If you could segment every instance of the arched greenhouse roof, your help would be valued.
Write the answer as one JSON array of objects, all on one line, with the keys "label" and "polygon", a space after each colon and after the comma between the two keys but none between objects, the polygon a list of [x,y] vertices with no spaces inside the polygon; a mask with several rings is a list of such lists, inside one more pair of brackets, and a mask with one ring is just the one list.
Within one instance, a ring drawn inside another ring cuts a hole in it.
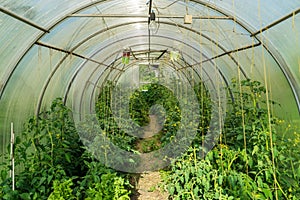
[{"label": "arched greenhouse roof", "polygon": [[[92,109],[101,85],[108,80],[115,81],[121,74],[141,63],[150,62],[159,62],[179,73],[204,81],[213,89],[220,82],[225,86],[230,83],[232,78],[260,80],[267,88],[270,98],[281,104],[273,110],[282,117],[293,120],[299,120],[300,98],[300,0],[283,1],[279,0],[237,0],[175,0],[67,0],[1,0],[0,6],[0,129],[3,141],[9,141],[10,122],[14,122],[16,129],[20,130],[24,122],[29,116],[41,112],[55,97],[62,97],[67,105],[79,113],[83,109]],[[130,64],[123,64],[121,58],[125,47],[131,50]],[[174,62],[168,58],[173,51],[180,53],[180,58]]]}]

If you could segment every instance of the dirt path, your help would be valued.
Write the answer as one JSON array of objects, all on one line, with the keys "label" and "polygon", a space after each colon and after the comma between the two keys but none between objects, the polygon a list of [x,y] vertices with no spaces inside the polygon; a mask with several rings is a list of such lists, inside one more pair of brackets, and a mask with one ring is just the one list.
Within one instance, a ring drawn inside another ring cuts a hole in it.
[{"label": "dirt path", "polygon": [[[169,195],[168,194],[160,185],[162,184],[162,181],[160,173],[156,171],[152,172],[149,172],[140,174],[136,184],[136,195],[130,200],[167,200]],[[145,141],[148,141],[161,130],[162,126],[158,124],[157,116],[155,115],[150,115],[150,122],[148,126],[144,127],[144,135]],[[147,165],[151,165],[154,163],[148,162]]]},{"label": "dirt path", "polygon": [[144,127],[144,138],[148,138],[153,136],[157,134],[161,129],[162,127],[159,123],[156,115],[149,115],[150,121],[148,125]]},{"label": "dirt path", "polygon": [[161,184],[161,177],[159,172],[151,172],[149,173],[145,173],[140,176],[137,187],[137,191],[139,195],[137,196],[136,200],[166,200],[168,199],[168,195],[166,191],[162,191],[164,190],[158,186]]}]

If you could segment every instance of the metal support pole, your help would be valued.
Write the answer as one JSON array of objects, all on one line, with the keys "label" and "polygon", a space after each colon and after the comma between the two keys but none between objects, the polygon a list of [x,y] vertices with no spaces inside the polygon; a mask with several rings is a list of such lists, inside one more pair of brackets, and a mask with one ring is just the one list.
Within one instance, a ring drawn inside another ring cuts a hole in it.
[{"label": "metal support pole", "polygon": [[194,65],[189,65],[185,67],[178,69],[177,70],[177,71],[182,70],[186,68],[192,67],[193,68],[194,66],[202,64],[209,61],[214,60],[220,57],[222,57],[229,54],[234,53],[248,49],[256,47],[261,45],[261,42],[251,45],[243,47],[229,51],[223,53],[210,58],[202,61],[198,63],[192,64]]},{"label": "metal support pole", "polygon": [[283,17],[268,25],[263,28],[252,34],[251,33],[251,37],[253,37],[267,30],[280,23],[288,19],[293,16],[294,16],[300,12],[300,8],[287,15]]},{"label": "metal support pole", "polygon": [[[150,14],[146,15],[134,14],[71,14],[73,15],[69,15],[69,17],[96,17],[113,18],[149,18],[150,16]],[[230,16],[193,16],[193,19],[208,19],[233,20],[234,18]],[[184,16],[182,15],[156,15],[156,18],[182,18],[183,20]]]},{"label": "metal support pole", "polygon": [[163,50],[161,54],[159,54],[161,55],[156,58],[156,60],[158,60],[167,52],[167,48],[166,50]]},{"label": "metal support pole", "polygon": [[149,5],[148,20],[148,48],[149,52],[148,55],[148,62],[150,65],[150,59],[151,43],[151,33],[150,29],[151,17],[150,17],[152,10],[152,0],[150,0]]},{"label": "metal support pole", "polygon": [[42,31],[45,32],[49,33],[50,31],[40,26],[34,22],[33,22],[30,20],[18,15],[15,13],[8,10],[1,6],[0,7],[0,12],[2,12],[16,19],[25,23]]},{"label": "metal support pole", "polygon": [[123,70],[109,66],[96,60],[92,59],[82,55],[66,50],[53,46],[37,41],[36,44],[47,48],[55,50],[66,53],[66,54],[73,55],[86,60],[96,63],[100,65],[103,65],[107,67],[110,67],[117,70],[122,71],[123,71]]}]

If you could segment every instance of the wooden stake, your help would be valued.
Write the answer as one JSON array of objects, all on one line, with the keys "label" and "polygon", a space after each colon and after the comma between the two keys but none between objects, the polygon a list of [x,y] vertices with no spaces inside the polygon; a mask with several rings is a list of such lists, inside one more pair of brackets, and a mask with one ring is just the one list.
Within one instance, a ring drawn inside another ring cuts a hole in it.
[{"label": "wooden stake", "polygon": [[14,181],[15,177],[15,171],[14,167],[15,169],[14,163],[15,165],[14,160],[14,149],[13,151],[14,145],[14,138],[13,123],[11,123],[11,139],[10,152],[10,156],[12,169],[10,171],[10,176],[12,179],[12,189],[14,192],[15,188],[15,179]]}]

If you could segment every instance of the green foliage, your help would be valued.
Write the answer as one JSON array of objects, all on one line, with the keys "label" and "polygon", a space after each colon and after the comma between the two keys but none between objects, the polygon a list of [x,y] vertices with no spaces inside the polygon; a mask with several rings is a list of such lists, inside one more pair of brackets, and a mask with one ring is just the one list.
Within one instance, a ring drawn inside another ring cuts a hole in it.
[{"label": "green foliage", "polygon": [[[142,152],[150,152],[159,149],[161,145],[168,143],[177,131],[180,125],[181,116],[181,112],[178,101],[172,92],[172,91],[161,85],[156,83],[146,84],[131,94],[129,105],[129,114],[132,121],[141,127],[149,125],[150,120],[149,115],[151,110],[158,118],[158,123],[163,125],[162,130],[153,137],[147,140],[139,139],[135,137],[127,135],[124,131],[120,129],[113,116],[111,107],[112,97],[112,92],[113,90],[119,94],[120,101],[124,98],[126,91],[122,90],[116,86],[108,82],[102,89],[96,104],[96,111],[99,121],[101,129],[105,131],[107,136],[114,144],[123,149],[128,151],[133,150],[138,150]],[[127,112],[123,107],[119,107],[119,112]],[[164,110],[156,107],[154,106],[160,106],[164,108]],[[121,104],[120,102],[116,104]]]},{"label": "green foliage", "polygon": [[[24,131],[21,138],[19,138],[14,150],[15,162],[16,168],[21,170],[16,176],[16,192],[6,192],[7,195],[11,193],[22,199],[47,199],[52,190],[53,181],[65,179],[67,177],[77,176],[86,170],[81,165],[82,160],[80,158],[84,150],[83,150],[70,115],[70,111],[62,103],[61,99],[56,99],[51,106],[50,110],[40,114],[38,117],[33,117],[26,123]],[[8,180],[4,180],[4,185],[5,185]]]},{"label": "green foliage", "polygon": [[[130,110],[131,118],[135,121],[141,126],[149,125],[149,114],[155,115],[158,119],[158,124],[162,125],[162,130],[149,140],[139,140],[142,144],[142,152],[150,152],[159,149],[160,145],[167,144],[176,133],[179,128],[180,124],[181,116],[181,112],[178,100],[177,100],[172,91],[165,87],[159,84],[152,83],[143,85],[141,89],[134,92],[131,96],[130,106]],[[164,109],[161,109],[157,106],[160,106]]]},{"label": "green foliage", "polygon": [[85,162],[89,169],[86,175],[80,183],[80,188],[85,188],[85,191],[80,190],[76,192],[78,197],[84,193],[84,199],[89,200],[94,200],[100,199],[107,200],[114,199],[112,200],[121,199],[130,199],[129,196],[131,192],[129,189],[131,189],[131,186],[128,180],[128,175],[118,173],[111,169],[104,167],[101,163],[94,161],[89,162]]},{"label": "green foliage", "polygon": [[73,195],[72,193],[73,191],[71,187],[73,184],[72,179],[69,179],[62,182],[61,182],[58,180],[54,180],[53,183],[53,191],[50,195],[48,199],[49,200],[68,200],[77,199]]},{"label": "green foliage", "polygon": [[[137,138],[132,136],[127,135],[122,129],[121,131],[112,113],[111,103],[112,99],[112,91],[114,90],[118,91],[119,88],[116,88],[112,83],[108,82],[102,89],[100,94],[96,103],[96,112],[99,122],[100,128],[105,131],[106,135],[111,141],[113,143],[120,148],[128,151],[131,150]],[[121,96],[120,99],[122,99]]]},{"label": "green foliage", "polygon": [[[29,120],[25,127],[22,137],[16,140],[15,149],[15,166],[20,170],[16,173],[15,182],[15,190],[12,191],[11,186],[12,182],[11,178],[7,178],[3,175],[3,180],[1,184],[0,199],[25,199],[23,200],[42,199],[64,199],[68,200],[75,199],[88,199],[92,197],[89,191],[93,188],[97,190],[96,193],[106,194],[111,193],[116,199],[130,196],[130,184],[126,181],[127,177],[122,176],[93,160],[92,156],[88,154],[83,146],[77,133],[72,119],[70,111],[63,103],[61,99],[55,99],[52,104],[49,111],[41,113],[38,117],[34,117]],[[7,162],[6,175],[10,168]],[[101,178],[97,179],[93,175],[96,175]],[[110,182],[110,186],[103,187]],[[99,183],[102,187],[98,187]]]},{"label": "green foliage", "polygon": [[129,196],[130,192],[124,187],[125,183],[123,178],[119,177],[115,174],[106,174],[101,176],[101,182],[94,183],[86,192],[87,196],[86,200],[129,200],[130,198]]},{"label": "green foliage", "polygon": [[[260,199],[299,199],[300,195],[300,189],[299,185],[300,179],[298,175],[299,167],[299,157],[300,153],[299,148],[300,135],[294,130],[294,137],[288,138],[285,134],[282,138],[276,131],[279,125],[280,120],[271,115],[267,108],[267,103],[264,96],[266,89],[257,81],[246,80],[238,83],[233,79],[233,84],[230,90],[233,94],[232,98],[229,102],[229,107],[223,133],[220,137],[220,143],[215,146],[207,155],[203,160],[199,154],[201,145],[194,143],[192,147],[180,158],[173,162],[170,169],[166,173],[164,178],[169,192],[172,199]],[[196,138],[196,141],[201,141],[201,138]],[[270,104],[275,103],[270,100]]]},{"label": "green foliage", "polygon": [[[231,94],[227,107],[226,120],[219,142],[207,155],[205,159],[201,159],[202,141],[209,128],[211,116],[211,100],[202,83],[196,84],[194,90],[199,102],[199,111],[200,117],[198,134],[190,147],[183,156],[173,161],[169,169],[164,172],[164,180],[171,199],[222,199],[226,200],[239,199],[243,200],[284,199],[300,200],[300,163],[299,159],[300,151],[300,138],[299,127],[294,127],[288,123],[276,118],[267,108],[275,102],[266,100],[266,89],[257,81],[246,80],[239,82],[233,79],[231,87],[227,89]],[[26,124],[22,136],[16,138],[15,153],[15,163],[17,168],[15,190],[11,189],[12,179],[6,176],[11,167],[9,163],[2,163],[0,193],[0,199],[62,199],[84,199],[88,200],[95,199],[130,199],[132,187],[128,181],[130,175],[121,173],[106,167],[97,161],[84,149],[76,130],[69,109],[64,106],[61,99],[56,99],[51,106],[50,110],[30,119]],[[141,126],[146,126],[149,122],[149,113],[153,105],[160,105],[164,110],[157,106],[153,112],[163,116],[157,120],[164,123],[162,129],[158,134],[147,140],[142,140],[128,135],[118,127],[113,115],[111,105],[112,89],[119,89],[110,83],[103,87],[96,105],[96,109],[100,127],[104,130],[104,134],[119,147],[128,151],[138,150],[144,152],[152,151],[170,142],[180,126],[181,112],[178,102],[170,90],[158,84],[147,84],[130,96],[130,118]]]}]

